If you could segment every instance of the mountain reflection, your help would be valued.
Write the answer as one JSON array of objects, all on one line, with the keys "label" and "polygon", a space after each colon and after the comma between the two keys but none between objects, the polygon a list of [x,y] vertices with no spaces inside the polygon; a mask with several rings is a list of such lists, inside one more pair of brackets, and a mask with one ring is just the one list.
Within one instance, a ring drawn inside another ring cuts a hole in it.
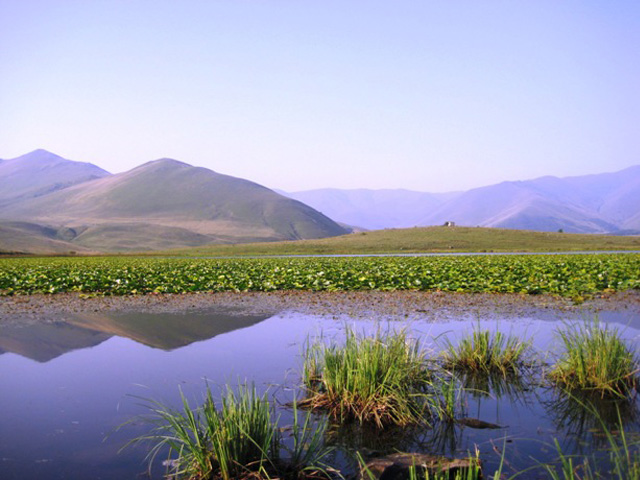
[{"label": "mountain reflection", "polygon": [[70,351],[92,347],[100,344],[113,336],[125,337],[150,347],[168,351],[239,329],[251,326],[269,318],[269,315],[246,315],[234,313],[200,313],[180,314],[170,313],[98,314],[88,314],[76,315],[63,322],[41,322],[20,326],[3,326],[0,330],[0,354],[11,352],[44,363]]}]

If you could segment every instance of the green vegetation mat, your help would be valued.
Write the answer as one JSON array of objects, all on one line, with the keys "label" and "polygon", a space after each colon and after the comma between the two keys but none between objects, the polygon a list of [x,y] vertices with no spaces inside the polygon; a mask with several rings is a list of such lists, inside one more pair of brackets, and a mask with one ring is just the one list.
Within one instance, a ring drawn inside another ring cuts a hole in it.
[{"label": "green vegetation mat", "polygon": [[29,258],[0,260],[0,295],[38,293],[79,292],[112,295],[160,293],[297,290],[330,291],[373,290],[406,290],[509,293],[513,292],[533,294],[545,293],[576,296],[604,291],[618,291],[640,288],[640,254],[592,254],[588,255],[516,255],[425,257],[347,258],[183,259],[140,258],[128,257],[78,258]]}]

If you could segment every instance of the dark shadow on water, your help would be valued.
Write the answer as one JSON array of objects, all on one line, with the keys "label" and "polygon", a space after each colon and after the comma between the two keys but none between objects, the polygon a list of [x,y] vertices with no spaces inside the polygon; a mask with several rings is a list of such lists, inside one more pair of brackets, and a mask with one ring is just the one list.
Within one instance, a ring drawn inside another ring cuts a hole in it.
[{"label": "dark shadow on water", "polygon": [[327,442],[331,445],[349,451],[356,451],[366,452],[370,455],[382,455],[399,451],[406,451],[412,448],[418,438],[424,434],[424,427],[406,428],[408,427],[389,427],[384,429],[380,429],[370,425],[361,425],[355,422],[345,424],[333,424],[327,429],[326,436]]},{"label": "dark shadow on water", "polygon": [[525,404],[531,401],[531,395],[535,391],[537,384],[537,380],[533,374],[521,375],[512,374],[505,376],[498,374],[474,373],[468,373],[454,372],[469,397],[476,400],[480,400],[484,398],[489,398],[497,400],[506,399],[510,401]]}]

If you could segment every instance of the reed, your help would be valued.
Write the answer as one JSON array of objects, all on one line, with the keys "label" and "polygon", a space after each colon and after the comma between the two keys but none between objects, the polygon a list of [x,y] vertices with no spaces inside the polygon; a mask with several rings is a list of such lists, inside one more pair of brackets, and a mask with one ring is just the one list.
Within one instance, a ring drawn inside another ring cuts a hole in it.
[{"label": "reed", "polygon": [[564,355],[560,357],[550,372],[550,377],[557,385],[570,391],[592,391],[603,397],[626,397],[633,393],[638,386],[638,362],[636,353],[630,348],[625,343],[621,338],[618,330],[595,320],[588,322],[570,325],[559,331],[558,334],[564,346]]},{"label": "reed", "polygon": [[407,425],[423,422],[428,396],[424,392],[429,376],[418,342],[410,340],[405,331],[382,334],[379,330],[374,336],[359,335],[348,327],[344,345],[320,343],[308,347],[305,357],[303,379],[309,395],[302,403],[305,407],[328,411],[331,417],[341,422],[356,421],[361,424],[374,424],[380,428],[389,425]]},{"label": "reed", "polygon": [[249,387],[240,385],[236,394],[230,387],[222,400],[222,409],[217,411],[209,389],[207,393],[207,398],[203,407],[207,436],[210,440],[210,447],[221,476],[225,480],[238,477],[249,472],[265,472],[265,465],[273,467],[273,459],[278,459],[279,449],[278,431],[272,419],[272,409],[266,395],[260,396],[256,393],[255,386]]},{"label": "reed", "polygon": [[434,394],[435,400],[434,404],[435,408],[434,412],[438,420],[445,422],[453,422],[463,409],[464,389],[455,375],[446,372],[440,375],[431,384]]},{"label": "reed", "polygon": [[[411,468],[409,471],[409,480],[481,480],[485,478],[482,473],[479,459],[476,457],[470,457],[474,462],[470,468],[460,469],[453,472],[446,471],[440,472],[430,472],[428,469],[421,473],[415,468]],[[498,477],[493,477],[497,480],[498,480]]]},{"label": "reed", "polygon": [[281,463],[284,477],[299,478],[303,476],[329,478],[337,472],[325,461],[335,449],[325,444],[325,435],[327,428],[327,420],[313,421],[313,414],[309,411],[305,412],[304,418],[300,419],[300,412],[296,405],[298,401],[294,400],[293,409],[293,423],[291,430],[292,446],[287,446],[283,441],[283,448],[287,453],[287,458]]},{"label": "reed", "polygon": [[222,408],[218,411],[208,386],[203,404],[199,407],[192,407],[181,391],[181,409],[177,409],[155,400],[142,399],[150,413],[142,418],[154,427],[150,432],[131,441],[127,445],[146,442],[152,443],[147,459],[151,468],[158,455],[166,453],[168,459],[166,463],[168,477],[198,480],[217,477],[226,480],[243,477],[252,472],[260,474],[265,472],[265,464],[271,464],[271,458],[277,458],[279,445],[278,430],[272,421],[272,410],[266,395],[258,396],[254,387],[239,384],[237,394],[229,386],[222,402]]},{"label": "reed", "polygon": [[523,367],[528,364],[526,357],[530,349],[530,342],[522,341],[515,337],[506,335],[500,332],[492,333],[488,330],[482,330],[476,327],[470,336],[462,338],[457,347],[447,339],[443,354],[445,367],[457,371],[494,375],[498,374],[505,378],[512,375],[517,375],[521,373]]},{"label": "reed", "polygon": [[200,407],[192,407],[183,394],[181,409],[175,409],[157,401],[144,399],[151,413],[143,418],[155,426],[150,433],[135,439],[128,444],[147,442],[153,443],[147,457],[150,467],[159,455],[167,455],[167,478],[194,480],[215,479],[225,480],[246,478],[257,479],[281,478],[286,479],[329,478],[334,471],[322,461],[332,450],[324,445],[324,424],[312,425],[311,414],[307,411],[304,420],[300,421],[298,409],[294,403],[294,423],[292,428],[293,446],[284,441],[266,393],[261,396],[257,394],[255,386],[238,385],[236,392],[228,386],[221,402],[221,408],[217,408],[208,386],[204,402]]}]

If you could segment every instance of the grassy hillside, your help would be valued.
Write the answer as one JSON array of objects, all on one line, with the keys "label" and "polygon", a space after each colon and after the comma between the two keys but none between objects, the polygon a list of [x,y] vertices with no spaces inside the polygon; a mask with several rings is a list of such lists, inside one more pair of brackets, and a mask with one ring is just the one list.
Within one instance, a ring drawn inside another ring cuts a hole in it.
[{"label": "grassy hillside", "polygon": [[[343,234],[348,231],[327,217],[300,202],[283,196],[250,181],[216,173],[207,169],[194,167],[174,160],[164,159],[148,163],[127,172],[87,182],[0,208],[0,220],[44,225],[43,229],[57,231],[62,228],[74,234],[63,239],[73,245],[104,252],[133,251],[186,247],[216,243],[253,242],[319,238]],[[16,243],[7,231],[7,245]],[[8,250],[4,243],[0,243],[0,249]]]},{"label": "grassy hillside", "polygon": [[26,222],[0,222],[0,256],[22,254],[26,253],[40,255],[67,255],[73,253],[84,254],[96,253],[96,251],[86,247],[69,243],[65,238],[66,229],[55,229],[44,227],[40,225]]},{"label": "grassy hillside", "polygon": [[166,251],[162,253],[188,256],[229,255],[331,254],[402,253],[435,252],[517,252],[621,250],[640,250],[640,236],[607,236],[603,235],[552,233],[518,230],[466,227],[428,227],[424,228],[392,229],[358,233],[325,239],[255,244],[223,245]]}]

